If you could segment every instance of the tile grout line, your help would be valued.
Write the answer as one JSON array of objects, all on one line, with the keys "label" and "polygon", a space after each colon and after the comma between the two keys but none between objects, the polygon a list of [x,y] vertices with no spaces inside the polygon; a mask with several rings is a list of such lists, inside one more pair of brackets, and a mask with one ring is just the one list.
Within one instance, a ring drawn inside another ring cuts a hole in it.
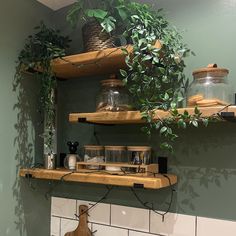
[{"label": "tile grout line", "polygon": [[197,230],[198,222],[197,217],[196,215],[195,222],[195,236],[197,236]]},{"label": "tile grout line", "polygon": [[109,221],[111,227],[111,212],[112,204],[110,204],[110,214]]},{"label": "tile grout line", "polygon": [[60,226],[59,231],[59,236],[61,236],[61,217],[60,219],[60,223],[59,226],[60,224],[59,228]]},{"label": "tile grout line", "polygon": [[149,232],[150,234],[151,226],[151,211],[149,209]]}]

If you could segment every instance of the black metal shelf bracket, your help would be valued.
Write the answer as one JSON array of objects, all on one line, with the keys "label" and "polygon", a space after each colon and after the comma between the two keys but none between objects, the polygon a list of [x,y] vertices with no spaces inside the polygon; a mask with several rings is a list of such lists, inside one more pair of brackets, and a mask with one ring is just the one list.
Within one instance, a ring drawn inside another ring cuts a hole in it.
[{"label": "black metal shelf bracket", "polygon": [[221,118],[227,121],[232,122],[236,122],[236,120],[235,113],[233,112],[222,112],[219,114]]}]

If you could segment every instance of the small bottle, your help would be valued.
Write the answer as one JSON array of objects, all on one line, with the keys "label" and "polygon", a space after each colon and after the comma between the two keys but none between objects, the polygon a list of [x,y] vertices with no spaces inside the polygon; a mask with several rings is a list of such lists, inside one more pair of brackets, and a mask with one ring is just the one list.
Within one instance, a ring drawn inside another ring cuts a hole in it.
[{"label": "small bottle", "polygon": [[69,141],[68,143],[67,141],[67,144],[69,148],[69,155],[68,153],[64,161],[64,163],[65,168],[66,168],[70,170],[76,170],[76,164],[78,160],[79,162],[79,155],[75,152],[77,152],[77,148],[79,144],[78,142],[74,142],[74,143]]}]

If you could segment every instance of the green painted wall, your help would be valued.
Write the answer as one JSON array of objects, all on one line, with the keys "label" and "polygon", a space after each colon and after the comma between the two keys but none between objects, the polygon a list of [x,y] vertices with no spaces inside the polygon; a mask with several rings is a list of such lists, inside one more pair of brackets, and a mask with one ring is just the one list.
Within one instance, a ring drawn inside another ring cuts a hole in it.
[{"label": "green painted wall", "polygon": [[[38,24],[41,19],[51,22],[51,11],[35,1],[29,0],[10,0],[6,1],[1,1],[0,14],[0,29],[1,33],[0,40],[0,113],[0,204],[0,236],[48,235],[49,221],[49,215],[44,213],[45,209],[49,209],[49,202],[44,200],[44,191],[39,188],[35,191],[31,190],[22,182],[17,178],[17,168],[21,161],[24,154],[28,153],[29,158],[34,157],[36,150],[40,151],[34,143],[39,143],[34,131],[38,129],[37,111],[35,113],[36,101],[36,96],[38,89],[38,83],[34,80],[27,78],[22,85],[27,90],[23,95],[25,100],[19,105],[17,97],[20,94],[13,92],[13,81],[15,69],[15,62],[19,51],[23,46],[24,40],[33,30],[34,26]],[[19,135],[18,131],[24,130],[23,124],[27,124],[29,133],[25,136]],[[21,146],[21,150],[25,149],[21,156],[17,155],[19,148],[18,143],[13,143],[18,136]],[[32,149],[30,146],[26,147],[25,143],[33,143]],[[25,121],[21,123],[18,122],[21,117]],[[23,116],[18,116],[21,109]]]},{"label": "green painted wall", "polygon": [[[236,220],[236,205],[234,204],[236,197],[234,186],[236,179],[236,159],[235,155],[236,141],[236,124],[222,123],[220,124],[211,124],[207,129],[203,127],[197,129],[191,128],[185,131],[177,130],[180,136],[175,146],[175,155],[169,157],[171,171],[179,175],[179,183],[176,188],[175,199],[172,210],[188,214],[219,218]],[[236,28],[231,26],[236,20],[236,2],[223,0],[213,1],[163,0],[161,1],[146,1],[164,9],[170,20],[178,27],[183,30],[184,39],[197,56],[188,59],[186,73],[190,79],[192,70],[215,62],[222,66],[230,69],[230,83],[234,91],[236,84],[234,80],[236,76],[236,71],[234,66],[236,50],[234,44],[236,33]],[[68,124],[68,112],[92,112],[95,108],[95,96],[98,92],[100,78],[83,78],[60,83],[59,90],[59,114],[59,151],[66,152],[66,140],[79,140],[81,145],[95,143],[94,128],[101,144],[152,144],[158,155],[163,155],[158,149],[159,135],[154,135],[150,141],[140,132],[140,127],[134,126],[118,126],[106,127],[81,124]],[[55,189],[54,195],[94,200],[98,199],[105,190],[102,186],[90,185],[67,185],[63,184]],[[165,209],[165,201],[168,201],[169,189],[165,189],[160,191],[140,190],[139,194],[145,200],[154,203],[155,207]],[[128,188],[116,188],[107,200],[109,202],[134,206],[141,206],[136,201]],[[54,16],[58,25],[63,31],[70,33],[68,26],[64,21],[65,9],[60,11]],[[73,52],[79,52],[82,47],[80,39],[73,31],[72,36],[77,38],[73,43]],[[81,29],[79,25],[77,32]]]},{"label": "green painted wall", "polygon": [[[35,157],[36,161],[42,161],[41,149],[41,140],[37,137],[40,129],[38,115],[35,111],[38,88],[37,82],[28,77],[22,85],[28,91],[23,94],[23,102],[14,110],[14,106],[18,103],[17,93],[12,91],[12,84],[14,73],[15,61],[18,51],[22,48],[24,39],[41,19],[54,23],[66,33],[71,35],[74,40],[72,44],[71,52],[81,51],[82,45],[79,32],[72,32],[65,20],[65,10],[54,13],[31,0],[9,0],[2,3],[0,10],[0,20],[1,32],[0,43],[1,47],[0,60],[0,78],[1,82],[0,91],[0,106],[1,110],[0,121],[0,164],[0,235],[41,236],[49,235],[50,200],[45,199],[45,193],[49,193],[49,195],[93,200],[98,200],[107,189],[103,186],[88,184],[60,183],[53,183],[45,181],[36,181],[20,180],[16,177],[18,165],[22,165],[23,159],[29,160]],[[171,171],[179,175],[179,183],[176,187],[175,199],[172,210],[188,214],[219,218],[236,220],[236,192],[234,187],[236,180],[236,159],[235,154],[236,144],[236,128],[234,123],[211,124],[209,128],[189,129],[185,131],[178,130],[180,137],[175,146],[176,152],[174,156],[169,157]],[[227,0],[196,1],[192,0],[161,0],[157,1],[148,1],[164,8],[172,22],[180,28],[185,29],[184,36],[185,40],[198,56],[188,59],[186,74],[191,77],[191,70],[216,61],[219,65],[229,68],[231,72],[229,77],[232,88],[236,89],[234,78],[236,74],[234,67],[236,49],[234,45],[236,34],[236,28],[232,26],[236,20],[236,2]],[[95,96],[99,89],[99,82],[103,77],[96,78],[94,77],[71,81],[59,82],[59,151],[66,152],[66,140],[79,140],[81,146],[90,143],[95,143],[94,128],[101,144],[138,144],[136,145],[151,144],[158,154],[163,155],[158,150],[159,137],[155,134],[152,140],[148,140],[140,131],[140,127],[134,126],[97,127],[85,125],[73,125],[68,123],[68,113],[75,111],[85,112],[95,110]],[[105,201],[132,206],[140,206],[128,188],[116,187]],[[145,201],[153,202],[156,208],[165,209],[165,203],[169,198],[169,188],[157,191],[147,190],[139,190],[138,192]],[[22,136],[24,129],[26,124],[28,131],[27,136]],[[16,137],[19,142],[14,145],[14,141]]]}]

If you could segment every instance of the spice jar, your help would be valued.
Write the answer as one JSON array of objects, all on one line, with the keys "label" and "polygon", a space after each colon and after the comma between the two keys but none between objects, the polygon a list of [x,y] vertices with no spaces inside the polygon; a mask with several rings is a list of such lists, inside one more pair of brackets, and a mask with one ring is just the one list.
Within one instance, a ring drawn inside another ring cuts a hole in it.
[{"label": "spice jar", "polygon": [[[85,145],[84,148],[85,153],[84,156],[84,162],[93,163],[103,163],[105,159],[104,156],[104,148],[103,146],[95,145]],[[99,169],[99,166],[88,165],[87,168],[90,169]]]},{"label": "spice jar", "polygon": [[124,146],[105,146],[105,162],[110,163],[111,163],[111,166],[106,166],[106,170],[111,171],[121,171],[121,168],[116,166],[112,166],[112,162],[114,163],[118,163],[127,162],[126,147]]},{"label": "spice jar", "polygon": [[97,95],[96,110],[97,112],[110,111],[116,112],[119,111],[125,111],[132,110],[131,101],[130,103],[130,98],[127,91],[126,90],[122,81],[117,79],[113,74],[108,80],[102,80],[101,83],[102,88],[98,96]]},{"label": "spice jar", "polygon": [[211,64],[204,68],[193,71],[194,80],[190,86],[188,92],[187,105],[190,107],[197,106],[201,107],[218,106],[225,106],[231,104],[232,100],[231,96],[232,96],[230,87],[227,80],[227,76],[229,72],[228,69],[222,68],[218,68],[216,64]]},{"label": "spice jar", "polygon": [[127,147],[128,153],[128,157],[129,163],[134,164],[140,165],[143,164],[147,165],[151,163],[151,147],[147,146],[129,146]]}]

